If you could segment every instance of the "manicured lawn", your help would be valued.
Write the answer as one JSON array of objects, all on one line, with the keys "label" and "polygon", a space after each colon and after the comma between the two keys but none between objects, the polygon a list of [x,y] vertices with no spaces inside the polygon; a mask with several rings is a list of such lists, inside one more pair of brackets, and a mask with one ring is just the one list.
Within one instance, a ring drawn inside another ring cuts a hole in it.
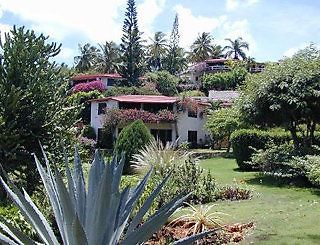
[{"label": "manicured lawn", "polygon": [[238,182],[244,182],[249,187],[254,189],[254,197],[250,200],[232,202],[230,201],[224,201],[218,202],[217,210],[229,214],[225,219],[228,222],[245,222],[254,221],[256,227],[251,234],[249,234],[243,244],[320,244],[320,191],[316,189],[308,187],[299,187],[278,181],[274,178],[262,176],[255,172],[242,172],[238,170],[234,159],[215,158],[201,161],[201,166],[206,169],[210,170],[218,183],[227,184],[231,184],[235,180]]}]

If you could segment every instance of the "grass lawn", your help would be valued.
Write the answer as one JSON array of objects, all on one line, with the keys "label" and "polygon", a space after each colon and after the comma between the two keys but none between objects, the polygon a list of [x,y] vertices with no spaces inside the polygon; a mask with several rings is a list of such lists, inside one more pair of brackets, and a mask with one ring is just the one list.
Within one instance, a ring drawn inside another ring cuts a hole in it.
[{"label": "grass lawn", "polygon": [[256,227],[251,234],[248,235],[243,244],[320,244],[320,190],[308,187],[299,187],[288,184],[282,183],[271,177],[262,176],[255,172],[242,172],[238,170],[234,159],[214,158],[201,161],[201,166],[205,169],[210,170],[218,183],[227,184],[232,184],[233,180],[240,181],[244,181],[248,187],[254,189],[254,196],[251,200],[239,201],[224,201],[218,202],[217,210],[231,215],[224,218],[228,222],[245,222],[254,221]]}]

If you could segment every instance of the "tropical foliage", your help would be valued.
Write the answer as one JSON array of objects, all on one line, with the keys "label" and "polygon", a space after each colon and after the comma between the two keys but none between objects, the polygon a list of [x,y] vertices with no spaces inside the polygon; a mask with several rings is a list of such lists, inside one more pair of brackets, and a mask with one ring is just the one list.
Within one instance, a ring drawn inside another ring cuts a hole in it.
[{"label": "tropical foliage", "polygon": [[[75,157],[74,172],[69,169],[67,162],[65,165],[68,182],[65,186],[62,176],[56,166],[50,167],[48,161],[45,156],[45,168],[35,155],[36,164],[51,204],[63,244],[124,244],[139,244],[144,242],[165,223],[169,216],[185,201],[188,196],[179,195],[170,202],[166,204],[142,224],[142,220],[154,200],[168,179],[166,178],[154,189],[134,218],[130,216],[151,174],[150,170],[135,188],[126,187],[122,192],[119,188],[124,161],[123,157],[118,163],[116,156],[109,164],[105,164],[98,150],[90,168],[87,189],[79,156],[76,151]],[[0,181],[14,202],[45,244],[60,244],[59,239],[55,234],[53,229],[26,192],[22,193],[9,179],[6,183],[1,176]],[[1,217],[0,222],[1,231],[0,236],[0,241],[6,244],[38,244],[38,242],[31,239],[11,225]]]},{"label": "tropical foliage", "polygon": [[104,43],[106,44],[99,44],[99,49],[95,58],[95,70],[102,73],[116,73],[119,71],[120,65],[120,52],[119,48],[115,42],[112,41],[108,42],[108,41]]},{"label": "tropical foliage", "polygon": [[240,37],[234,40],[229,39],[225,39],[231,44],[224,47],[223,51],[226,51],[225,56],[228,57],[238,60],[240,59],[240,58],[244,60],[246,59],[246,55],[244,49],[249,50],[249,44],[246,42]]},{"label": "tropical foliage", "polygon": [[215,48],[213,43],[213,37],[209,34],[211,33],[203,32],[202,34],[198,36],[191,46],[191,50],[189,55],[188,58],[192,63],[201,62],[209,58],[211,58],[216,55],[214,54]]},{"label": "tropical foliage", "polygon": [[81,73],[90,71],[93,68],[95,59],[97,55],[98,49],[90,44],[88,43],[86,43],[86,44],[82,46],[79,43],[79,49],[80,55],[76,56],[75,55],[74,61],[76,70]]},{"label": "tropical foliage", "polygon": [[167,55],[168,47],[167,41],[165,37],[166,36],[162,31],[161,33],[160,31],[155,33],[154,38],[150,38],[152,43],[148,46],[148,52],[147,57],[149,65],[151,71],[158,71],[162,69],[165,57]]},{"label": "tropical foliage", "polygon": [[148,73],[146,75],[147,80],[148,79],[155,84],[156,89],[162,94],[168,96],[173,96],[177,94],[177,87],[179,79],[176,76],[172,75],[167,71],[160,71],[156,72]]}]

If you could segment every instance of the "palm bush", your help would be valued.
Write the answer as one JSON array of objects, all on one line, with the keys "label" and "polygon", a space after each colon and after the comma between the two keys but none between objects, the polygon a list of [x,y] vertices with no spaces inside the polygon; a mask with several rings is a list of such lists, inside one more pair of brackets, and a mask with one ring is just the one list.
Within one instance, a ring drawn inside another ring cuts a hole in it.
[{"label": "palm bush", "polygon": [[[188,196],[178,195],[158,210],[143,223],[141,221],[156,197],[168,179],[168,176],[153,190],[135,216],[130,216],[144,189],[152,170],[151,169],[134,188],[126,187],[120,192],[119,188],[124,162],[124,157],[119,162],[115,156],[110,163],[105,164],[100,152],[96,151],[89,173],[88,184],[86,185],[79,155],[76,150],[73,172],[65,163],[67,184],[65,185],[62,175],[54,165],[51,169],[44,153],[45,167],[43,167],[36,156],[34,158],[53,210],[60,237],[56,236],[45,217],[39,210],[25,190],[21,192],[8,178],[6,183],[1,176],[0,181],[13,201],[18,207],[23,215],[36,232],[43,243],[53,245],[60,244],[59,239],[64,244],[86,244],[90,245],[111,244],[140,244],[144,242],[166,222],[168,217],[185,201]],[[14,227],[2,217],[0,223],[0,241],[5,244],[39,244]],[[184,244],[200,237],[205,234],[176,243]]]},{"label": "palm bush", "polygon": [[157,171],[163,172],[165,168],[166,169],[172,169],[176,165],[181,165],[190,159],[191,152],[184,151],[176,148],[176,142],[168,142],[164,145],[160,140],[151,140],[146,146],[141,149],[138,153],[133,155],[133,160],[131,161],[132,165],[131,166],[134,172],[140,173],[142,172],[146,172],[153,167]]}]

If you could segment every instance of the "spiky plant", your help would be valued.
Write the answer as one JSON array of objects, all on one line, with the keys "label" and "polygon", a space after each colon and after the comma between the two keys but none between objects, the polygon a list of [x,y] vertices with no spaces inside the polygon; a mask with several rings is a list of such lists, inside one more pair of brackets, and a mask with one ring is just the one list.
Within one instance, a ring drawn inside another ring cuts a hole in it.
[{"label": "spiky plant", "polygon": [[[180,206],[187,197],[179,195],[171,201],[163,206],[159,210],[143,223],[141,221],[168,178],[164,179],[146,200],[135,216],[131,218],[131,214],[151,174],[151,169],[134,189],[127,187],[120,192],[119,187],[124,161],[123,157],[119,162],[114,157],[110,163],[106,164],[97,150],[89,172],[88,188],[86,189],[80,158],[76,150],[73,172],[70,170],[67,163],[65,167],[66,171],[67,185],[64,184],[62,175],[54,165],[51,170],[48,160],[44,153],[45,163],[44,168],[35,155],[35,161],[52,207],[62,241],[66,245],[113,245],[120,244],[127,245],[140,244],[144,242],[166,222],[168,217]],[[57,245],[59,242],[48,222],[25,191],[20,191],[8,178],[6,183],[0,176],[0,181],[13,201],[19,208],[21,212],[37,233],[44,244]],[[0,217],[0,242],[7,244],[40,244],[34,241],[12,226],[4,219]],[[199,238],[195,236],[175,243],[178,244],[188,244],[192,241]]]},{"label": "spiky plant", "polygon": [[180,165],[190,159],[191,152],[184,151],[176,148],[176,142],[167,142],[166,146],[160,140],[153,140],[137,153],[138,154],[133,155],[133,160],[131,161],[132,165],[133,171],[139,173],[144,173],[148,171],[153,167],[157,171],[161,171],[161,169],[172,169],[173,165]]},{"label": "spiky plant", "polygon": [[177,218],[170,222],[171,225],[174,225],[178,223],[183,223],[184,226],[189,228],[186,234],[186,235],[190,234],[191,230],[193,235],[198,234],[213,229],[218,229],[222,228],[222,220],[221,215],[227,215],[221,212],[217,212],[212,210],[215,205],[204,206],[202,205],[197,206],[186,203],[188,207],[184,209],[183,208],[184,215],[181,216]]}]

